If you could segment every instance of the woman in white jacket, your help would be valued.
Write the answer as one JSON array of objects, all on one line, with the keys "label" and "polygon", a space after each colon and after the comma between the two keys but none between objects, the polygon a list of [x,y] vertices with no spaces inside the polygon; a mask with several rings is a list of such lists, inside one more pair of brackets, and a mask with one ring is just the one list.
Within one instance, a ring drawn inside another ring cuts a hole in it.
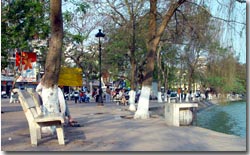
[{"label": "woman in white jacket", "polygon": [[[74,121],[70,114],[68,106],[66,101],[65,100],[64,95],[60,87],[56,86],[57,88],[57,95],[53,95],[58,97],[55,97],[54,102],[47,102],[49,93],[47,93],[51,90],[45,89],[43,89],[44,87],[41,82],[40,82],[36,88],[36,92],[41,96],[42,100],[42,111],[44,115],[46,115],[50,113],[62,113],[62,115],[68,119],[68,125],[72,127],[76,127],[81,126],[76,122],[78,121]],[[53,131],[54,133],[54,128]],[[51,93],[53,92],[49,92]]]}]

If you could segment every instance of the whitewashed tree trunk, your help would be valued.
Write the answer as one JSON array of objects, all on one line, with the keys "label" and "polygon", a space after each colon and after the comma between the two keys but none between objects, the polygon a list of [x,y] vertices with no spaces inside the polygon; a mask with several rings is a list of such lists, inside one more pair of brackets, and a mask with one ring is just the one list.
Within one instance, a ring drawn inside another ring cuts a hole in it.
[{"label": "whitewashed tree trunk", "polygon": [[137,110],[134,116],[135,119],[145,119],[149,118],[149,99],[151,87],[153,79],[153,75],[156,53],[157,48],[159,44],[160,40],[162,36],[165,31],[165,29],[170,21],[171,18],[178,7],[186,1],[184,0],[179,0],[176,2],[171,2],[167,10],[162,17],[162,20],[159,24],[158,20],[159,22],[157,15],[157,0],[150,0],[150,10],[149,14],[148,31],[148,37],[146,38],[147,42],[147,48],[146,65],[145,70],[143,76],[142,89],[139,101]]},{"label": "whitewashed tree trunk", "polygon": [[157,98],[159,103],[160,103],[164,102],[162,100],[162,94],[159,90],[158,93],[158,97]]},{"label": "whitewashed tree trunk", "polygon": [[149,117],[149,100],[151,88],[150,86],[142,86],[141,94],[140,96],[137,110],[134,116],[134,119],[148,119]]},{"label": "whitewashed tree trunk", "polygon": [[130,103],[129,110],[132,111],[136,111],[135,100],[135,91],[134,90],[130,90],[129,95],[129,105]]},{"label": "whitewashed tree trunk", "polygon": [[43,87],[42,94],[43,106],[44,111],[43,112],[44,114],[53,113],[57,113],[61,112],[59,110],[58,93],[58,89],[57,86],[52,87],[54,88],[47,88]]},{"label": "whitewashed tree trunk", "polygon": [[167,92],[165,92],[165,96],[164,101],[167,102],[168,100],[168,96]]},{"label": "whitewashed tree trunk", "polygon": [[182,94],[179,94],[178,98],[179,96],[179,102],[182,103]]},{"label": "whitewashed tree trunk", "polygon": [[[46,56],[45,69],[45,73],[42,78],[41,82],[44,87],[42,89],[41,95],[43,102],[43,112],[45,115],[49,113],[58,113],[60,112],[59,108],[58,95],[58,82],[61,65],[61,55],[62,51],[63,35],[63,25],[62,10],[62,6],[61,8],[62,1],[60,0],[50,0],[50,17],[51,31],[51,35],[49,45],[49,51]],[[53,131],[55,132],[55,127],[52,127]]]},{"label": "whitewashed tree trunk", "polygon": [[189,102],[190,94],[188,94],[190,93],[186,94],[186,98],[184,102]]},{"label": "whitewashed tree trunk", "polygon": [[102,76],[101,78],[101,87],[105,86],[105,84]]},{"label": "whitewashed tree trunk", "polygon": [[[43,102],[42,111],[44,115],[47,115],[51,113],[60,113],[58,98],[58,87],[56,84],[55,86],[51,88],[47,88],[43,87],[41,94],[41,95]],[[42,130],[43,133],[50,133],[54,134],[56,130],[56,127],[54,126],[50,126],[52,127],[43,127]]]},{"label": "whitewashed tree trunk", "polygon": [[93,83],[91,82],[89,82],[90,90],[90,101],[94,101],[94,97],[92,97],[93,91]]},{"label": "whitewashed tree trunk", "polygon": [[93,92],[93,87],[92,82],[89,82],[90,90],[90,94],[94,93]]}]

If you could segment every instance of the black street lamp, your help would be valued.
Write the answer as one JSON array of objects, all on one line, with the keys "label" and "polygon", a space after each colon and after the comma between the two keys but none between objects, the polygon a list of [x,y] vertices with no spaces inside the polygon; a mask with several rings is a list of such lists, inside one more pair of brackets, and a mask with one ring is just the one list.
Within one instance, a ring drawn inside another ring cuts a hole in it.
[{"label": "black street lamp", "polygon": [[99,29],[99,32],[94,36],[99,38],[99,90],[98,101],[98,105],[103,106],[102,91],[101,76],[102,76],[101,71],[101,43],[100,39],[101,37],[105,37],[105,34],[101,32],[101,29]]}]

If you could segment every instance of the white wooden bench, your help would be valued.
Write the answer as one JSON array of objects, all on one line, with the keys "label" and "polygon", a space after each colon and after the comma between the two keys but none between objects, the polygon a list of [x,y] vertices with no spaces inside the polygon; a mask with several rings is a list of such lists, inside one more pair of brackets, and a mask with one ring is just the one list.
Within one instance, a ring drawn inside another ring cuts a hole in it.
[{"label": "white wooden bench", "polygon": [[64,130],[63,128],[64,118],[62,114],[58,113],[47,115],[43,115],[39,106],[38,103],[36,96],[34,94],[36,93],[30,93],[25,90],[16,89],[15,91],[17,91],[19,96],[19,100],[25,114],[27,121],[28,121],[31,143],[34,147],[38,145],[38,140],[42,138],[41,129],[42,127],[49,126],[56,126],[56,129],[58,141],[60,145],[65,145],[64,136]]}]

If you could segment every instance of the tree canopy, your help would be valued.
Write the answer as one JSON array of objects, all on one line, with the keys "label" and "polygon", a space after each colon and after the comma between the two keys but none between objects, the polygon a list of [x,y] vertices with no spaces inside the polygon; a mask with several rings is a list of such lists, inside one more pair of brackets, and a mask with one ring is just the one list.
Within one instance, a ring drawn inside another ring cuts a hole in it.
[{"label": "tree canopy", "polygon": [[[192,90],[192,83],[199,81],[206,85],[216,87],[219,91],[228,92],[235,90],[242,92],[246,91],[244,79],[245,64],[241,64],[232,43],[227,41],[228,45],[225,47],[225,39],[224,31],[227,30],[232,35],[236,34],[242,37],[245,25],[234,17],[239,11],[244,12],[244,6],[242,11],[234,8],[238,5],[244,5],[246,1],[236,1],[220,2],[218,6],[218,10],[226,14],[220,18],[211,12],[215,9],[211,7],[214,3],[211,1],[184,1],[179,0],[174,3],[162,1],[156,1],[156,6],[155,16],[150,16],[150,5],[155,2],[142,0],[138,1],[133,0],[129,1],[107,0],[85,1],[70,0],[63,2],[64,36],[63,50],[64,52],[61,64],[66,66],[72,64],[72,60],[76,66],[83,68],[84,74],[91,79],[97,78],[97,76],[92,76],[98,73],[97,64],[97,41],[93,34],[97,32],[97,29],[102,28],[106,35],[102,43],[103,48],[102,52],[103,66],[110,74],[114,79],[120,75],[124,75],[129,79],[136,76],[135,83],[141,83],[142,77],[147,76],[147,65],[151,60],[156,60],[155,56],[149,57],[149,49],[153,44],[148,43],[161,32],[162,36],[155,48],[160,54],[162,74],[167,73],[163,76],[154,72],[160,71],[159,67],[153,67],[154,71],[150,73],[154,80],[162,80],[162,84],[166,84],[170,87],[177,84],[181,81],[187,83]],[[8,1],[2,0],[2,49],[1,53],[2,57],[2,69],[8,65],[7,57],[9,52],[15,49],[19,50],[32,51],[34,47],[29,43],[33,40],[38,38],[49,41],[51,37],[49,15],[49,10],[50,4],[46,1],[21,0],[13,1]],[[148,31],[149,27],[153,29],[159,29],[158,33]],[[171,14],[167,14],[173,3],[180,6],[173,6]],[[150,25],[150,18],[153,18],[156,22]],[[164,21],[167,27],[159,27]],[[230,4],[227,10],[223,4]],[[236,25],[244,25],[238,30]],[[184,77],[176,73],[185,73]],[[43,52],[48,53],[48,46]],[[172,18],[167,21],[168,16]],[[222,84],[228,83],[226,87]],[[232,32],[236,29],[236,33]]]}]

